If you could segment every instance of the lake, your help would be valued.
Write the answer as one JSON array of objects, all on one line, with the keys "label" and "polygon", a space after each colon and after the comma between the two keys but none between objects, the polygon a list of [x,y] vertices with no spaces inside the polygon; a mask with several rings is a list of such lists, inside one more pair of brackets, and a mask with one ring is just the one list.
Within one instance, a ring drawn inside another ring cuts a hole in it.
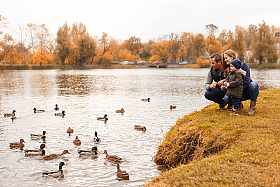
[{"label": "lake", "polygon": [[[170,128],[175,124],[177,119],[202,108],[212,103],[204,98],[206,77],[209,69],[150,69],[104,69],[82,70],[30,70],[0,71],[0,112],[1,116],[0,131],[0,186],[33,186],[37,185],[56,186],[141,186],[154,177],[161,173],[153,161],[153,156],[157,153],[157,148]],[[280,88],[280,70],[251,70],[251,78],[258,82],[261,89]],[[60,153],[64,150],[68,150],[71,154],[64,155],[56,159],[47,161],[41,160],[42,156],[25,156],[24,151],[26,149],[38,149],[41,143],[46,143],[46,155],[54,153]],[[124,159],[120,166],[121,170],[126,170],[129,174],[130,180],[116,180],[116,164],[107,160],[103,150],[107,150],[109,155],[116,155]],[[59,178],[42,177],[42,172],[49,170],[58,170],[58,164],[62,161],[68,165],[63,167],[64,176]],[[91,149],[95,145],[100,153],[97,157],[87,156],[80,156],[77,151],[81,149]],[[17,142],[22,138],[26,141],[23,150],[10,148],[8,143]],[[46,141],[30,139],[30,133],[41,134],[44,129],[47,133]],[[4,117],[4,113],[10,113],[16,109],[16,120]],[[134,130],[134,125],[141,125],[147,128],[146,132]],[[97,120],[97,117],[102,117],[105,113],[109,116],[107,122]],[[94,131],[98,132],[98,137],[102,140],[98,143],[94,142]],[[73,141],[77,135],[82,143],[78,146],[74,145]],[[65,117],[55,116],[54,113],[63,111],[67,111]],[[32,108],[45,109],[44,113],[34,113]],[[66,132],[69,127],[74,128],[74,133],[70,135]],[[126,109],[124,114],[115,113],[122,108]],[[59,105],[60,111],[54,111],[55,103]],[[176,105],[176,109],[170,110],[169,105]],[[140,99],[151,98],[150,102],[145,102]]]}]

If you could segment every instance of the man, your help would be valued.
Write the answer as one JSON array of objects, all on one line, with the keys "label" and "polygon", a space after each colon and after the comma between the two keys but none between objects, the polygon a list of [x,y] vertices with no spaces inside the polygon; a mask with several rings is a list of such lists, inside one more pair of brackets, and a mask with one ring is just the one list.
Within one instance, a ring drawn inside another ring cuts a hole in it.
[{"label": "man", "polygon": [[217,83],[225,78],[223,74],[222,65],[222,55],[215,53],[210,57],[211,61],[211,68],[209,72],[208,73],[207,80],[205,86],[205,87],[207,91],[205,93],[205,98],[219,104],[219,108],[222,109],[228,104],[223,99],[226,93],[226,90],[221,90],[220,86]]}]

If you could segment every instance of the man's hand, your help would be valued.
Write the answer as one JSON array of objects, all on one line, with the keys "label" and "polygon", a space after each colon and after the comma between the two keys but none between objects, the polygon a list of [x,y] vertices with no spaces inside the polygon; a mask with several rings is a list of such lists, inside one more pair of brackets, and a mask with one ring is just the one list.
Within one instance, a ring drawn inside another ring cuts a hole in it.
[{"label": "man's hand", "polygon": [[211,84],[210,87],[211,88],[215,88],[217,84],[216,82],[215,82]]}]

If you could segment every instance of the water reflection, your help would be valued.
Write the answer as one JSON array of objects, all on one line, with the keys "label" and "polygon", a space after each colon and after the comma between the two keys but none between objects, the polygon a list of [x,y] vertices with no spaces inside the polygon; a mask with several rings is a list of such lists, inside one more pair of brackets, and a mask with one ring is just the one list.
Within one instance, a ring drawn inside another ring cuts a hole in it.
[{"label": "water reflection", "polygon": [[[198,110],[211,103],[204,98],[204,86],[209,69],[148,69],[122,70],[92,70],[70,71],[53,70],[35,71],[0,71],[0,110],[1,114],[0,121],[0,179],[3,186],[18,186],[23,184],[32,186],[45,184],[51,186],[59,185],[68,186],[140,186],[150,179],[158,175],[160,171],[152,160],[165,133],[175,124],[176,120],[193,111]],[[35,157],[25,157],[22,149],[9,149],[9,143],[18,141],[22,138],[26,141],[24,149],[30,149],[39,148],[40,144],[45,143],[47,147],[46,154],[59,153],[67,149],[71,154],[64,155],[59,158],[47,161],[42,160],[41,156]],[[280,70],[252,70],[252,79],[259,83],[260,88],[280,88]],[[108,162],[104,150],[111,154],[121,157],[124,162],[120,164],[121,169],[126,170],[129,174],[130,180],[126,181],[116,179],[117,168],[115,163]],[[42,172],[56,168],[61,160],[67,164],[64,168],[64,178],[57,179],[47,178],[42,178]],[[77,151],[91,149],[95,145],[100,152],[96,157],[81,157]],[[44,131],[48,132],[46,139],[30,139],[30,133],[40,133]],[[12,122],[10,118],[4,118],[3,114],[15,109],[17,118]],[[105,114],[109,115],[107,123],[96,119]],[[45,110],[44,113],[33,114],[34,107]],[[73,141],[77,135],[81,141],[81,145],[74,145]],[[146,131],[134,129],[135,125],[146,126]],[[66,111],[64,118],[55,116],[55,113],[60,113]],[[74,128],[74,132],[70,136],[67,132],[68,127]],[[95,132],[97,132],[101,142],[95,142]],[[142,98],[151,98],[150,102],[142,102]],[[125,113],[116,113],[121,108],[125,109]],[[54,110],[55,103],[59,105],[59,110]],[[175,105],[176,109],[170,110],[170,105]]]}]

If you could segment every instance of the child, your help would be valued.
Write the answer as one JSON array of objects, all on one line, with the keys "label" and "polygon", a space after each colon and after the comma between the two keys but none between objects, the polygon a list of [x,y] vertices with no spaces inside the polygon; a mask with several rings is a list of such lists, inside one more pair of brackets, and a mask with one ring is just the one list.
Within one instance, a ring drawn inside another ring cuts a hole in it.
[{"label": "child", "polygon": [[245,71],[241,69],[241,61],[237,59],[236,59],[230,62],[230,68],[231,72],[229,74],[225,80],[224,78],[224,88],[228,89],[227,90],[226,95],[232,98],[232,103],[233,101],[234,108],[230,113],[230,115],[238,115],[239,104],[241,100],[243,91],[243,78],[246,74],[246,72]]}]

